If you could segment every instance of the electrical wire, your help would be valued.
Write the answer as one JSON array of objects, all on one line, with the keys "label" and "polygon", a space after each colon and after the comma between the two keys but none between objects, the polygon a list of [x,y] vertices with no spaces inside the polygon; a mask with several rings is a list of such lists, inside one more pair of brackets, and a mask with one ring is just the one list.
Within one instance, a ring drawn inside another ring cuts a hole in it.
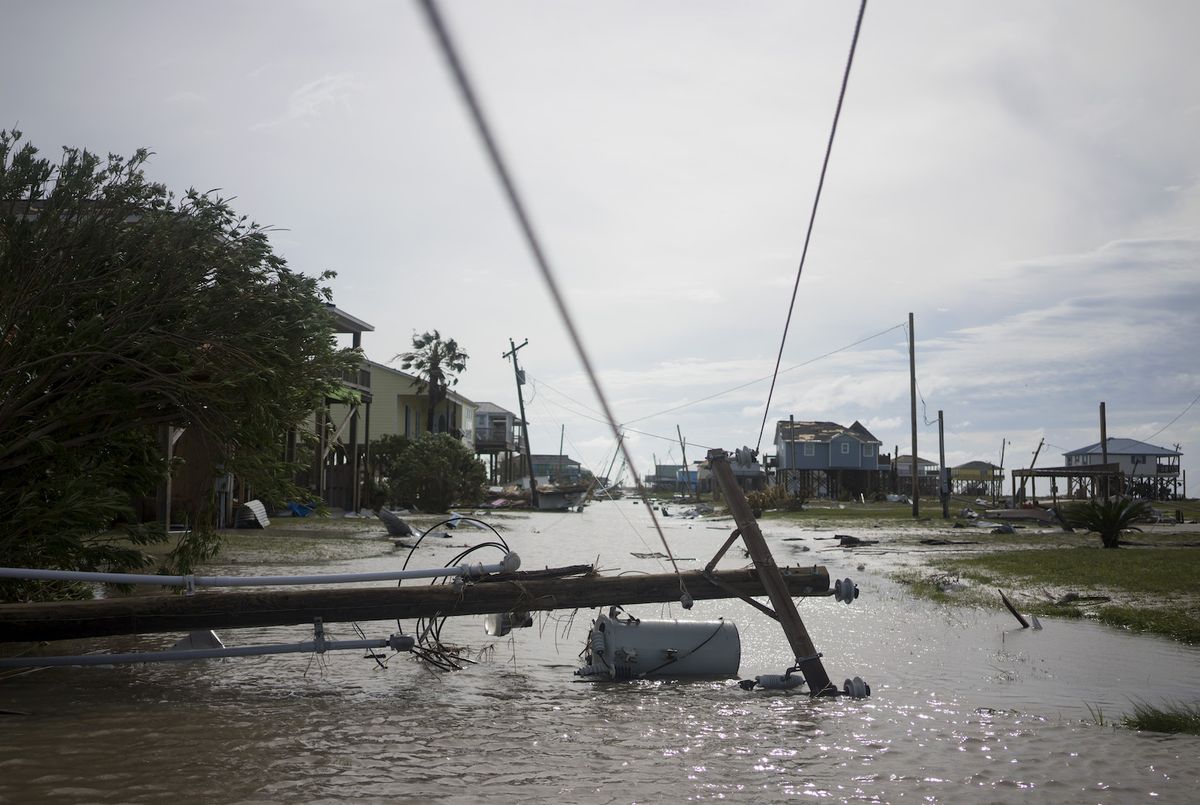
[{"label": "electrical wire", "polygon": [[1200,395],[1197,395],[1177,416],[1164,426],[1147,438],[1147,442],[1151,439],[1155,438],[1174,424],[1188,412],[1198,402],[1200,402]]},{"label": "electrical wire", "polygon": [[868,0],[862,0],[855,25],[854,32],[845,68],[841,86],[810,216],[794,285],[777,356],[774,373],[765,406],[756,452],[760,449],[776,382],[793,313],[799,285],[809,247],[839,120],[865,11]]},{"label": "electrical wire", "polygon": [[[558,284],[545,253],[494,136],[439,10],[435,0],[422,0],[422,6],[455,81],[489,157],[491,164],[556,308],[615,438],[619,440],[626,459],[631,467],[635,465],[624,441],[620,440],[620,429]],[[686,590],[682,576],[658,519],[648,505],[648,511],[679,580],[681,591],[686,596]],[[648,496],[640,479],[635,471],[634,480],[641,497],[648,502]]]}]

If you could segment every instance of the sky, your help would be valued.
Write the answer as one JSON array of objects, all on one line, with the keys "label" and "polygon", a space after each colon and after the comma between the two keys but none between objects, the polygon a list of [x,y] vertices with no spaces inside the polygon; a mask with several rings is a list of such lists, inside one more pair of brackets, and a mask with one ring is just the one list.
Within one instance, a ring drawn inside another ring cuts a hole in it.
[{"label": "sky", "polygon": [[[938,460],[937,410],[944,410],[946,464],[982,460],[1026,467],[1044,438],[1038,466],[1062,465],[1062,452],[1099,441],[1099,404],[1106,402],[1108,435],[1181,446],[1194,497],[1200,486],[1200,371],[1200,54],[1200,4],[1192,2],[873,0],[866,14],[786,339],[784,330],[858,8],[854,2],[551,2],[444,0],[442,9],[613,412],[625,430],[638,473],[667,462],[702,459],[709,448],[772,447],[778,420],[862,421],[891,451],[911,452],[907,315],[915,315],[919,456]],[[253,220],[275,228],[271,242],[293,269],[313,276],[331,268],[335,304],[376,327],[362,342],[370,359],[387,364],[427,329],[455,339],[470,357],[456,391],[517,411],[508,339],[519,343],[534,453],[565,452],[602,475],[616,441],[416,2],[24,2],[0,0],[0,128],[15,128],[50,157],[65,145],[128,155],[141,146],[154,151],[147,174],[176,191],[217,189]],[[766,400],[781,341],[782,366],[769,407]]]}]

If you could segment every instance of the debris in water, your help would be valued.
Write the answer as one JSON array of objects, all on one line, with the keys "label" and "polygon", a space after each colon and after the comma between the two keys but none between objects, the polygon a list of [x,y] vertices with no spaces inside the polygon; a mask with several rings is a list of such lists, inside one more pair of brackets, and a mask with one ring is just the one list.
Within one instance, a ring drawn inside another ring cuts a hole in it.
[{"label": "debris in water", "polygon": [[1030,628],[1030,624],[1016,609],[1005,595],[1002,590],[998,590],[1003,603],[1010,612],[1018,621],[1023,628]]}]

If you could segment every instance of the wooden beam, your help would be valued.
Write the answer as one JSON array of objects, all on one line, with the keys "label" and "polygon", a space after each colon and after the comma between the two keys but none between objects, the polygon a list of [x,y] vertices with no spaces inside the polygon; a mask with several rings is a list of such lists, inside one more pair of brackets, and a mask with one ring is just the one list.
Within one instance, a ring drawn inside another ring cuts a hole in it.
[{"label": "wooden beam", "polygon": [[[115,635],[274,626],[310,623],[318,616],[328,623],[580,608],[678,601],[681,582],[675,574],[548,579],[499,577],[465,585],[460,592],[450,584],[373,588],[270,590],[247,592],[205,592],[190,596],[162,595],[61,602],[0,605],[0,643],[87,638]],[[682,574],[689,593],[695,600],[767,595],[766,589],[754,569],[716,571],[717,584],[695,571]],[[793,596],[827,596],[830,586],[827,569],[816,565],[782,570],[788,593]]]}]

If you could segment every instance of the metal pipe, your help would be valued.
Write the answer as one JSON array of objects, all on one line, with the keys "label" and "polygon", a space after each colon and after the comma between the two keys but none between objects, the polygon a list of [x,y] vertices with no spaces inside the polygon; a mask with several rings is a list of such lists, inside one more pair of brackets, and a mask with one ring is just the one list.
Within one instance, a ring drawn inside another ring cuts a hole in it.
[{"label": "metal pipe", "polygon": [[465,564],[449,567],[363,573],[296,576],[176,576],[145,574],[131,574],[67,571],[21,568],[0,568],[0,578],[15,578],[96,583],[192,587],[241,587],[345,583],[462,576],[472,578],[494,573],[513,572],[520,567],[519,555],[510,551],[499,564]]},{"label": "metal pipe", "polygon": [[332,640],[308,641],[292,644],[274,644],[254,646],[169,650],[154,652],[138,652],[118,654],[92,654],[86,655],[0,658],[0,668],[76,666],[95,666],[123,664],[179,661],[292,653],[323,653],[327,651],[372,648],[391,648],[397,651],[410,650],[415,641],[411,636],[395,634],[386,639]]}]

